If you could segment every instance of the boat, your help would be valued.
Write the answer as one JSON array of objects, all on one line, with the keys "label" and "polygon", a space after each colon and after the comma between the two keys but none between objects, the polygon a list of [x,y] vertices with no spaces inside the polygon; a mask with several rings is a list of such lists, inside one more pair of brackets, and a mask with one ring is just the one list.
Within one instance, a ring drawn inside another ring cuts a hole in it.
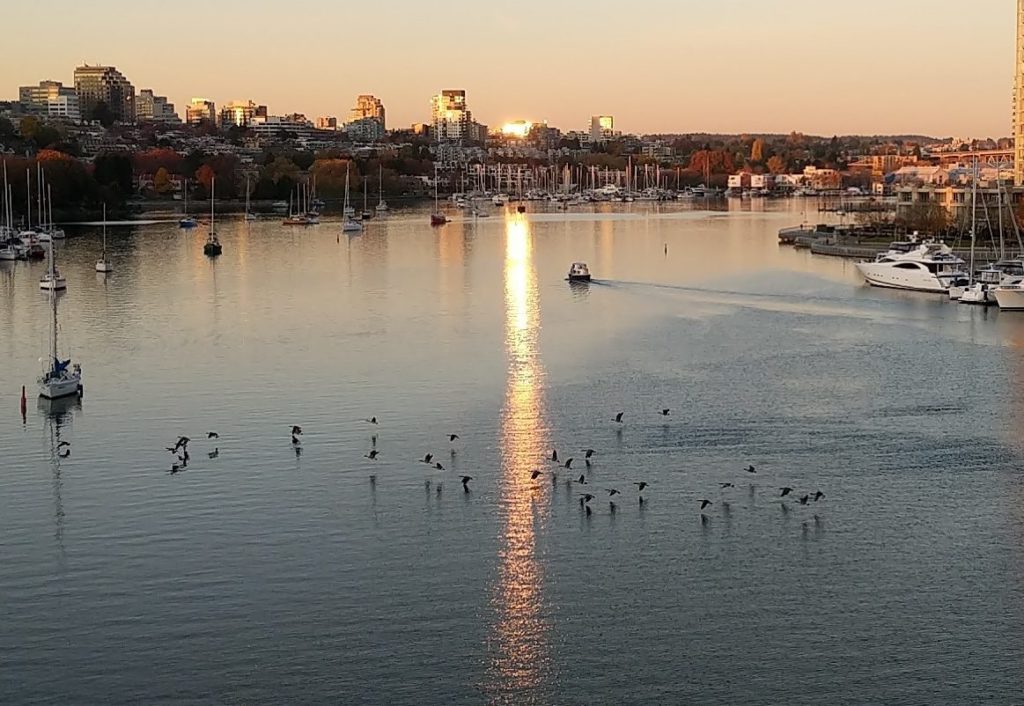
[{"label": "boat", "polygon": [[379,201],[375,208],[378,213],[388,211],[389,209],[388,205],[384,198],[382,175],[382,162],[379,166],[379,183],[378,187],[379,197]]},{"label": "boat", "polygon": [[106,206],[104,202],[103,207],[103,216],[102,237],[103,247],[101,257],[96,263],[95,268],[97,272],[108,273],[113,271],[113,264],[107,259],[106,242]]},{"label": "boat", "polygon": [[52,191],[50,186],[47,182],[46,187],[46,202],[47,206],[46,211],[48,224],[44,227],[43,231],[51,240],[62,240],[66,238],[65,230],[55,227],[53,222],[52,205]]},{"label": "boat", "polygon": [[582,262],[574,262],[570,267],[567,278],[571,282],[591,282],[591,276],[588,265]]},{"label": "boat", "polygon": [[435,203],[434,210],[431,214],[430,219],[430,223],[433,227],[444,225],[449,222],[447,218],[443,213],[440,212],[438,194],[438,173],[435,166],[434,190],[435,192]]},{"label": "boat", "polygon": [[[354,217],[354,211],[350,206],[350,171],[347,164],[346,171],[344,206],[344,215],[342,225],[342,231],[348,233],[362,232],[363,228],[363,224]],[[365,184],[364,186],[364,195],[365,193]]]},{"label": "boat", "polygon": [[970,237],[971,241],[969,265],[966,279],[958,278],[950,284],[948,294],[950,299],[959,301],[970,291],[967,303],[983,303],[986,289],[982,288],[975,288],[974,276],[975,272],[975,261],[977,198],[978,164],[975,158],[972,175],[971,220]]},{"label": "boat", "polygon": [[178,223],[180,229],[191,229],[197,227],[198,223],[194,218],[188,216],[188,203],[187,199],[188,193],[188,181],[186,178],[183,182],[183,216]]},{"label": "boat", "polygon": [[967,276],[963,269],[964,261],[953,253],[951,248],[944,243],[931,240],[918,242],[915,248],[907,252],[892,249],[878,255],[874,261],[864,261],[856,264],[857,269],[869,284],[880,287],[915,291],[947,293],[952,283]]},{"label": "boat", "polygon": [[361,220],[368,220],[372,219],[374,215],[374,211],[369,210],[368,205],[368,198],[367,179],[364,175],[363,182],[363,208],[360,214],[359,213]]},{"label": "boat", "polygon": [[215,176],[211,180],[211,202],[210,227],[208,237],[203,249],[204,255],[211,257],[215,257],[222,254],[222,247],[217,237],[215,227]]},{"label": "boat", "polygon": [[503,206],[509,203],[509,196],[504,193],[498,193],[492,197],[492,204],[496,206]]},{"label": "boat", "polygon": [[2,170],[3,174],[3,191],[0,197],[0,204],[2,204],[2,214],[0,214],[0,261],[12,261],[26,258],[26,252],[20,239],[14,237],[13,220],[10,185],[8,184],[6,160],[3,160]]},{"label": "boat", "polygon": [[51,246],[47,248],[48,256],[48,267],[47,271],[40,279],[39,285],[42,290],[55,291],[66,290],[67,286],[65,277],[61,273],[56,264],[55,248]]},{"label": "boat", "polygon": [[258,215],[251,212],[250,203],[250,177],[248,173],[246,176],[246,193],[245,204],[244,221],[253,221],[258,220]]},{"label": "boat", "polygon": [[[51,288],[49,295],[51,314],[50,347],[48,354],[47,367],[38,379],[39,396],[47,400],[58,399],[81,394],[82,390],[82,376],[80,364],[71,365],[71,359],[61,361],[58,355],[57,292]],[[51,248],[50,264],[49,268],[51,274],[57,273]]]}]

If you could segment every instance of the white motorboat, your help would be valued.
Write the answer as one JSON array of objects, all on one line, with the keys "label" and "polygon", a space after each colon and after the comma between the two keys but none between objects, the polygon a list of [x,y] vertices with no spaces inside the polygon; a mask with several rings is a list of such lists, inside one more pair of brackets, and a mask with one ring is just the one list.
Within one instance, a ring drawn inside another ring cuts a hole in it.
[{"label": "white motorboat", "polygon": [[[77,364],[72,365],[70,359],[61,361],[58,355],[57,294],[52,288],[49,295],[52,316],[51,320],[50,345],[46,367],[37,381],[40,397],[47,399],[56,399],[81,394],[82,388],[81,382],[82,378],[81,367]],[[55,271],[55,267],[51,248],[50,265],[51,274]]]},{"label": "white motorboat", "polygon": [[570,268],[567,277],[568,281],[573,282],[591,282],[591,274],[587,264],[582,262],[573,262]]},{"label": "white motorboat", "polygon": [[943,243],[930,240],[917,243],[917,247],[906,252],[891,249],[878,255],[875,260],[857,263],[856,267],[870,285],[881,287],[917,291],[947,293],[954,281],[968,277],[963,269],[964,261],[953,253],[951,248]]},{"label": "white motorboat", "polygon": [[107,259],[106,242],[106,207],[104,202],[103,207],[103,225],[102,229],[103,247],[100,259],[96,263],[95,268],[97,272],[104,273],[108,273],[113,271],[113,264]]},{"label": "white motorboat", "polygon": [[1024,310],[1024,283],[1000,286],[994,290],[994,295],[1000,309],[1001,310],[1019,311]]}]

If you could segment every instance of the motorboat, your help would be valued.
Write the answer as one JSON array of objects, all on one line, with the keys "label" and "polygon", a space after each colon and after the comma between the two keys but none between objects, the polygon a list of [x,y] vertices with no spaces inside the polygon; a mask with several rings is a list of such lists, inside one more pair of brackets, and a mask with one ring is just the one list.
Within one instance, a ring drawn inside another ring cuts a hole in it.
[{"label": "motorboat", "polygon": [[964,261],[953,253],[952,249],[944,243],[931,240],[916,242],[916,247],[906,252],[901,249],[891,249],[876,256],[875,260],[857,263],[856,267],[869,284],[880,287],[915,291],[947,293],[954,282],[967,277],[964,271]]},{"label": "motorboat", "polygon": [[431,226],[438,226],[445,225],[448,221],[447,217],[443,214],[435,212],[430,215],[430,222]]},{"label": "motorboat", "polygon": [[582,262],[574,262],[570,267],[567,278],[571,282],[591,282],[591,274],[588,265]]}]

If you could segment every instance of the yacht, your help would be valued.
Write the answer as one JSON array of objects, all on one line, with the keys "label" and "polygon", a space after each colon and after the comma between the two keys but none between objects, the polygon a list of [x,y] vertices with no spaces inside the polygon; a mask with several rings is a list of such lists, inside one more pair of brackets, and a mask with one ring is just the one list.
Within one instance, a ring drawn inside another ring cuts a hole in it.
[{"label": "yacht", "polygon": [[906,252],[901,249],[892,249],[878,255],[875,260],[857,263],[856,267],[868,283],[874,286],[917,291],[947,293],[953,281],[967,276],[963,269],[964,261],[953,253],[951,248],[943,243],[929,240],[916,243],[916,247]]},{"label": "yacht", "polygon": [[574,262],[570,267],[567,278],[569,282],[587,282],[591,281],[591,275],[587,264],[582,262]]}]

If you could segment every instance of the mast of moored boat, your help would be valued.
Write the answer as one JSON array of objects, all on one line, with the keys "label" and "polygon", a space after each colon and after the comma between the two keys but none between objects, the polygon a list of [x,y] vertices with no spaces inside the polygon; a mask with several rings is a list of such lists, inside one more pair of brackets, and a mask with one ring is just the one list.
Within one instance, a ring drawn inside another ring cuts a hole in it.
[{"label": "mast of moored boat", "polygon": [[977,195],[978,165],[976,156],[973,167],[972,182],[972,209],[971,232],[970,264],[968,276],[969,285],[973,285],[974,281],[975,259],[976,225]]}]

